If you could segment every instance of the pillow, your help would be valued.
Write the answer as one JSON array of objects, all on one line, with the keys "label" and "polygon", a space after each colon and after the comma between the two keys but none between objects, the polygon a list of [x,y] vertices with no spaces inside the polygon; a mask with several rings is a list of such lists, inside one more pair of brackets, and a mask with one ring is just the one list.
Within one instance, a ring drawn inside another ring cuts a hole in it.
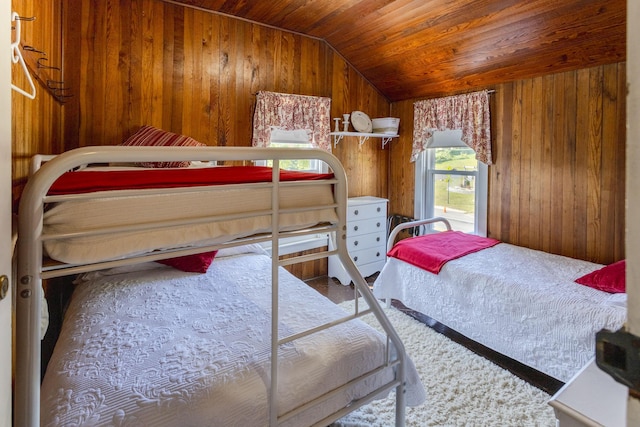
[{"label": "pillow", "polygon": [[576,279],[576,283],[591,287],[603,291],[611,293],[622,293],[626,292],[625,276],[626,268],[625,260],[622,260],[615,263],[608,265]]},{"label": "pillow", "polygon": [[214,259],[217,253],[217,249],[216,251],[206,252],[202,253],[171,258],[157,261],[162,264],[167,265],[186,272],[201,273],[206,273],[208,268]]},{"label": "pillow", "polygon": [[[150,126],[142,126],[139,130],[127,139],[122,145],[126,146],[207,146],[190,137],[169,132]],[[189,167],[190,161],[178,161],[176,162],[142,162],[137,165],[150,168],[164,168]]]}]

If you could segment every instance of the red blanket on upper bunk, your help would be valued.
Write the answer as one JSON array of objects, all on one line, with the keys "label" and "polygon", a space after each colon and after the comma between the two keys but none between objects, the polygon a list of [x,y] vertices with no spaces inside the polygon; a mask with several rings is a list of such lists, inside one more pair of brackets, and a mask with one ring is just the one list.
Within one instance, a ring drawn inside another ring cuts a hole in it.
[{"label": "red blanket on upper bunk", "polygon": [[[222,166],[209,168],[155,169],[100,171],[85,170],[68,172],[59,177],[49,189],[48,195],[77,194],[98,191],[133,189],[142,189],[165,188],[263,182],[270,182],[272,178],[272,168],[257,166]],[[333,174],[323,174],[281,170],[279,181],[313,180],[320,180],[333,178]]]},{"label": "red blanket on upper bunk", "polygon": [[447,231],[401,240],[388,252],[387,256],[396,258],[435,274],[438,274],[446,262],[483,249],[488,248],[500,243],[498,240],[465,233],[457,231]]}]

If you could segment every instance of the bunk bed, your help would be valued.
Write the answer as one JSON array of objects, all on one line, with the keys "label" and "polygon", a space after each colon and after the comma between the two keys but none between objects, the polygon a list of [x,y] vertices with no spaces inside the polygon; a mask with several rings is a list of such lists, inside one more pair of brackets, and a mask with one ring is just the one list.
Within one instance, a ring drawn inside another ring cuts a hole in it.
[{"label": "bunk bed", "polygon": [[[396,391],[396,426],[404,425],[404,406],[421,404],[426,394],[399,338],[342,244],[333,250],[283,260],[277,252],[280,238],[321,233],[345,234],[347,188],[345,172],[335,157],[321,150],[206,147],[85,147],[61,154],[47,162],[30,177],[20,202],[16,302],[16,365],[14,418],[17,425],[309,425],[325,426],[370,401]],[[354,296],[366,303],[349,314],[285,271],[285,265],[337,254],[355,280]],[[43,280],[73,276],[75,287],[57,344],[40,385],[40,319],[43,303]],[[236,166],[203,167],[199,170],[104,168],[95,165],[167,161],[213,161]],[[315,158],[327,164],[331,173],[311,176],[281,170],[282,160]],[[374,331],[357,318],[372,311],[386,334]],[[259,243],[271,241],[271,257],[256,249]],[[274,167],[253,169],[253,161],[271,160]]]},{"label": "bunk bed", "polygon": [[[595,356],[595,334],[602,329],[618,330],[626,320],[626,294],[623,289],[607,292],[575,282],[605,270],[602,265],[512,245],[489,239],[453,231],[445,218],[438,218],[405,222],[395,227],[389,237],[387,262],[374,283],[374,295],[389,302],[393,299],[398,300],[408,308],[424,314],[470,339],[564,383],[568,381]],[[408,229],[424,233],[422,237],[411,237],[394,243],[400,232]],[[443,232],[435,232],[434,224],[443,223]],[[455,256],[450,261],[443,253]]]}]

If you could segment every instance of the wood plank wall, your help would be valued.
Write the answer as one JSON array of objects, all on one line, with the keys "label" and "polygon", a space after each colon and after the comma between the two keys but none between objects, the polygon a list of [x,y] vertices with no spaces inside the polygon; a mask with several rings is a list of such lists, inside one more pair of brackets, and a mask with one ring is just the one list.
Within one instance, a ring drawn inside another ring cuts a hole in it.
[{"label": "wood plank wall", "polygon": [[[36,98],[32,100],[12,90],[12,137],[13,141],[12,160],[12,196],[13,210],[17,211],[17,202],[28,175],[30,158],[36,153],[55,154],[63,151],[63,110],[61,104],[46,92],[41,84],[34,79],[36,90]],[[35,2],[26,0],[13,0],[11,9],[24,17],[35,17],[34,21],[22,21],[21,26],[21,39],[23,46],[31,46],[45,54],[33,54],[33,59],[43,57],[42,64],[60,68],[62,63],[61,26],[61,4],[56,1]],[[21,88],[28,89],[28,82],[20,66],[12,65],[12,83]],[[48,75],[57,81],[63,81],[61,70],[51,69]],[[28,52],[23,50],[23,55],[26,59]],[[31,62],[27,63],[31,67]]]},{"label": "wood plank wall", "polygon": [[[490,167],[488,230],[490,236],[506,242],[605,264],[624,258],[625,202],[625,97],[626,89],[625,62],[496,85],[491,101],[493,151],[495,165]],[[414,168],[409,163],[412,136],[404,131],[399,142],[392,146],[390,164],[391,210],[406,215],[413,215]],[[392,113],[406,123],[413,118],[413,99],[392,104]]]},{"label": "wood plank wall", "polygon": [[[389,102],[323,41],[208,12],[154,0],[123,2],[98,2],[87,0],[67,0],[75,14],[67,19],[67,26],[81,28],[76,37],[65,38],[66,51],[75,53],[65,56],[65,65],[73,70],[79,94],[76,104],[66,111],[65,149],[92,144],[105,145],[118,144],[144,123],[190,136],[211,146],[250,146],[255,93],[259,90],[332,97],[332,117],[340,117],[346,112],[360,109],[373,117],[389,115]],[[359,146],[347,140],[336,147],[335,153],[346,167],[350,180],[350,195],[386,195],[387,152],[372,143]]]},{"label": "wood plank wall", "polygon": [[[338,54],[321,40],[187,7],[178,6],[158,0],[134,0],[127,2],[98,2],[87,0],[66,0],[54,8],[47,3],[14,0],[14,7],[27,6],[38,11],[37,28],[44,34],[52,30],[58,33],[46,39],[61,52],[64,45],[64,79],[74,95],[62,107],[41,90],[35,103],[21,100],[14,102],[14,199],[18,198],[27,175],[27,161],[35,153],[54,154],[80,146],[118,144],[145,123],[171,131],[187,134],[211,146],[250,146],[252,111],[257,90],[332,97],[332,118],[360,109],[373,117],[389,116],[389,102]],[[375,141],[359,146],[355,138],[344,139],[333,151],[348,171],[350,196],[371,195],[383,197],[387,194],[386,172],[389,153]],[[36,103],[44,103],[47,107],[35,107]]]},{"label": "wood plank wall", "polygon": [[[35,22],[23,25],[23,38],[55,58],[64,46],[63,74],[74,95],[63,107],[41,89],[35,101],[13,94],[13,158],[14,200],[18,197],[28,172],[27,161],[35,153],[53,154],[83,145],[117,144],[144,123],[191,135],[210,145],[249,145],[254,91],[265,90],[332,97],[332,117],[359,109],[373,117],[401,117],[400,136],[383,150],[375,139],[359,146],[355,138],[346,138],[333,150],[348,171],[350,196],[371,195],[390,198],[390,212],[413,216],[413,165],[408,162],[411,148],[414,99],[390,104],[339,55],[319,40],[156,0],[136,0],[129,2],[95,2],[88,0],[64,0],[62,18],[58,2],[34,2],[13,0],[13,8],[23,15],[37,14]],[[490,167],[489,234],[504,241],[604,263],[624,257],[624,171],[625,63],[620,63],[496,85],[492,101],[492,112],[495,166]]]}]

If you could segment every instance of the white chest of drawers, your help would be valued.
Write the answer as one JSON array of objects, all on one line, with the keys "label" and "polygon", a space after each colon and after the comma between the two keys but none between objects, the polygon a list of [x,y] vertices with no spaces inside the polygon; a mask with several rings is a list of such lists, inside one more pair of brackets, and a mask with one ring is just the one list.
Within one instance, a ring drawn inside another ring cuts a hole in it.
[{"label": "white chest of drawers", "polygon": [[626,417],[628,388],[615,380],[599,368],[593,359],[550,399],[549,403],[554,409],[556,415],[558,427],[625,427],[627,423]]},{"label": "white chest of drawers", "polygon": [[[367,196],[348,198],[347,217],[347,246],[350,255],[363,277],[367,277],[381,270],[384,265],[386,257],[386,245],[387,229],[386,220],[388,199]],[[328,262],[328,272],[330,277],[335,277],[343,284],[349,284],[352,280],[336,256],[331,256]]]}]

